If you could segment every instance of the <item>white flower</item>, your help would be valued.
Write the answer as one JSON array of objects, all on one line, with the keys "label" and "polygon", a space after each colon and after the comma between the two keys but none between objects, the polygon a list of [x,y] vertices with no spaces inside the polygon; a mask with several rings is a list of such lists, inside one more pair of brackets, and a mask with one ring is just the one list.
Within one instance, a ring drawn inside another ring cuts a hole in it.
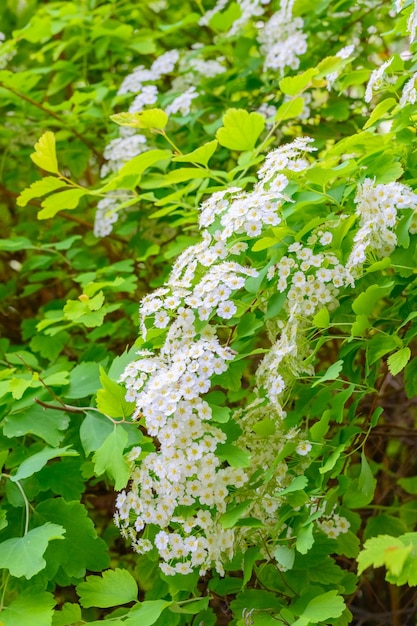
[{"label": "white flower", "polygon": [[312,448],[312,444],[306,441],[303,441],[298,444],[296,448],[296,451],[299,455],[304,456],[308,454]]}]

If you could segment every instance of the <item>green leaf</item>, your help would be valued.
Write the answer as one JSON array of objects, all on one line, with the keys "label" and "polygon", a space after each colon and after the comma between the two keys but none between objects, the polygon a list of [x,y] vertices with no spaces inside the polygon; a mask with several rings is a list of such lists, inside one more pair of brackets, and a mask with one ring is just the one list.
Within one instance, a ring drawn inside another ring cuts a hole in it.
[{"label": "green leaf", "polygon": [[367,343],[366,348],[368,365],[371,365],[380,360],[383,356],[399,347],[402,343],[400,338],[396,335],[375,335]]},{"label": "green leaf", "polygon": [[164,610],[172,604],[172,601],[162,600],[154,600],[152,601],[145,601],[134,606],[129,612],[126,621],[124,622],[125,626],[152,626],[158,619]]},{"label": "green leaf", "polygon": [[83,362],[73,368],[70,373],[69,378],[69,388],[65,393],[65,397],[69,399],[83,398],[92,394],[95,393],[100,386],[99,371],[99,365],[94,362]]},{"label": "green leaf", "polygon": [[398,485],[405,491],[409,494],[416,495],[417,493],[417,476],[415,476],[411,477],[401,478],[397,480]]},{"label": "green leaf", "polygon": [[367,129],[382,118],[386,113],[396,105],[396,102],[394,98],[386,98],[380,102],[376,105],[369,118],[363,127],[363,131]]},{"label": "green leaf", "polygon": [[238,504],[232,504],[228,506],[228,510],[218,519],[223,528],[226,529],[231,528],[235,526],[237,521],[241,518],[251,503],[250,499]]},{"label": "green leaf", "polygon": [[362,450],[361,457],[361,469],[358,481],[358,488],[370,502],[373,497],[377,482],[373,474],[366,457]]},{"label": "green leaf", "polygon": [[313,319],[313,323],[317,328],[321,328],[324,329],[329,327],[330,323],[330,317],[329,312],[327,308],[324,307],[318,311],[314,316]]},{"label": "green leaf", "polygon": [[405,390],[408,398],[411,399],[417,396],[417,358],[413,358],[405,367],[404,374]]},{"label": "green leaf", "polygon": [[61,448],[46,448],[24,460],[20,465],[16,473],[9,478],[14,482],[18,481],[31,476],[44,467],[48,461],[54,458],[68,456],[78,456],[78,452],[74,450],[70,450],[68,446]]},{"label": "green leaf", "polygon": [[80,583],[76,589],[80,599],[80,603],[84,608],[95,607],[106,608],[125,604],[129,602],[137,600],[138,590],[137,584],[135,580],[127,570],[117,568],[114,570],[103,571],[102,576],[88,576],[85,582]]},{"label": "green leaf", "polygon": [[399,372],[403,370],[409,361],[411,356],[411,352],[409,347],[404,347],[396,352],[389,356],[387,360],[388,368],[390,372],[395,377]]},{"label": "green leaf", "polygon": [[149,150],[135,157],[123,165],[115,177],[105,186],[97,190],[97,193],[104,193],[122,187],[129,189],[133,189],[138,185],[142,175],[146,169],[159,162],[169,160],[172,156],[172,152],[168,150]]},{"label": "green leaf", "polygon": [[32,161],[42,169],[51,173],[59,174],[58,165],[56,156],[55,139],[55,135],[50,131],[46,131],[35,145],[35,152],[30,155]]},{"label": "green leaf", "polygon": [[285,120],[298,117],[302,113],[304,106],[304,100],[302,97],[296,98],[283,103],[278,109],[275,115],[275,122],[281,122]]},{"label": "green leaf", "polygon": [[187,162],[200,164],[207,167],[208,162],[214,153],[218,145],[218,140],[213,140],[206,143],[190,153],[178,156],[174,156],[172,160],[176,162]]},{"label": "green leaf", "polygon": [[390,294],[394,285],[394,281],[392,281],[382,287],[375,284],[370,286],[353,301],[352,306],[352,310],[359,315],[370,315],[373,311],[377,303],[384,297]]},{"label": "green leaf", "polygon": [[45,568],[46,562],[43,556],[48,546],[49,542],[55,539],[61,539],[66,531],[62,526],[50,523],[47,523],[42,526],[31,530],[24,536],[19,538],[12,538],[5,541],[0,544],[0,568],[7,568],[12,576],[19,577],[31,578],[40,571]]},{"label": "green leaf", "polygon": [[306,554],[314,544],[314,540],[313,531],[314,527],[313,523],[311,523],[303,527],[299,530],[296,542],[296,550],[302,554]]},{"label": "green leaf", "polygon": [[105,473],[114,479],[115,490],[120,490],[125,487],[130,477],[130,467],[123,455],[123,452],[128,440],[128,436],[125,430],[120,427],[115,427],[95,453],[93,458],[95,475],[99,476]]},{"label": "green leaf", "polygon": [[342,360],[338,360],[330,366],[322,376],[311,385],[313,388],[319,384],[328,380],[333,380],[337,379],[341,370],[342,370],[344,361]]},{"label": "green leaf", "polygon": [[20,591],[18,596],[9,605],[4,607],[1,613],[0,623],[4,626],[51,626],[51,621],[56,600],[51,593],[45,591],[27,590]]},{"label": "green leaf", "polygon": [[289,96],[295,96],[300,93],[304,90],[310,85],[313,78],[315,76],[319,73],[317,68],[310,68],[303,73],[297,76],[291,77],[286,77],[279,81],[279,86],[280,90],[285,94]]},{"label": "green leaf", "polygon": [[70,189],[49,196],[43,201],[41,205],[43,208],[37,214],[38,219],[46,219],[54,217],[58,212],[64,209],[72,209],[77,208],[80,198],[89,193],[88,190],[80,189]]},{"label": "green leaf", "polygon": [[249,113],[243,109],[230,108],[224,115],[222,119],[223,123],[223,127],[219,128],[216,133],[216,138],[221,145],[231,150],[244,151],[252,150],[265,127],[265,118],[260,114],[255,112]]},{"label": "green leaf", "polygon": [[367,540],[364,545],[364,549],[360,552],[357,558],[358,568],[358,576],[371,565],[375,568],[379,567],[385,564],[386,554],[394,550],[404,548],[404,544],[401,540],[401,537],[396,538],[388,535],[380,535]]},{"label": "green leaf", "polygon": [[13,237],[6,239],[0,239],[0,250],[9,252],[10,251],[20,251],[29,248],[33,246],[32,242],[26,237]]},{"label": "green leaf", "polygon": [[168,121],[168,116],[162,109],[154,108],[135,113],[121,113],[110,116],[110,119],[119,125],[143,129],[153,129],[160,130],[164,129]]},{"label": "green leaf", "polygon": [[293,567],[295,559],[295,550],[290,548],[286,546],[278,545],[274,550],[273,555],[279,564],[285,568],[285,570],[289,570]]},{"label": "green leaf", "polygon": [[72,577],[78,582],[80,578],[84,577],[87,570],[92,571],[101,571],[109,566],[108,548],[104,540],[98,537],[92,521],[88,516],[85,506],[78,502],[67,502],[62,498],[53,498],[42,502],[36,507],[35,516],[38,520],[47,521],[60,525],[66,530],[63,540],[50,543],[47,550],[46,557],[47,563],[46,572],[50,581],[58,574],[58,578],[65,572],[64,580],[68,581],[67,576]]},{"label": "green leaf", "polygon": [[225,459],[232,467],[241,468],[250,466],[250,454],[246,451],[242,450],[236,446],[229,444],[219,444],[216,449],[216,453],[221,459]]},{"label": "green leaf", "polygon": [[81,610],[79,604],[74,603],[66,602],[58,612],[58,610],[54,611],[53,616],[52,622],[51,626],[72,626],[72,624],[79,622],[82,620]]},{"label": "green leaf", "polygon": [[[309,602],[306,608],[305,608],[301,617],[307,618],[311,624],[315,624],[329,620],[331,618],[336,618],[340,616],[345,609],[345,604],[343,598],[339,595],[337,590],[332,590],[317,596]],[[293,626],[297,623],[296,621]]]},{"label": "green leaf", "polygon": [[16,201],[17,205],[23,207],[32,199],[41,197],[60,188],[68,186],[66,182],[56,177],[45,177],[42,179],[34,182],[27,188],[21,192]]},{"label": "green leaf", "polygon": [[108,377],[103,368],[100,368],[100,381],[103,387],[97,393],[97,408],[105,415],[115,418],[125,418],[131,415],[134,410],[135,404],[132,402],[125,401],[126,389]]},{"label": "green leaf", "polygon": [[21,437],[30,433],[41,438],[51,446],[58,447],[65,435],[65,431],[68,426],[70,419],[67,414],[59,410],[48,409],[47,411],[42,407],[38,405],[33,405],[15,413],[10,413],[6,416],[4,424],[4,435],[9,438],[16,437]]},{"label": "green leaf", "polygon": [[208,609],[209,596],[204,597],[192,599],[184,601],[180,603],[174,602],[169,606],[169,610],[175,613],[195,615],[204,610]]}]

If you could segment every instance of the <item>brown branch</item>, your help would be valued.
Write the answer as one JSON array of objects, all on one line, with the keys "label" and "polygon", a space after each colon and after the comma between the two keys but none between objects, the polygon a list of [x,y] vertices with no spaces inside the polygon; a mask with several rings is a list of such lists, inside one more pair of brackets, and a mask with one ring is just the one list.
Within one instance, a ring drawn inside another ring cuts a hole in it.
[{"label": "brown branch", "polygon": [[66,122],[64,118],[63,118],[52,110],[40,103],[34,100],[28,96],[16,90],[12,87],[0,82],[0,87],[4,88],[20,98],[44,112],[46,114],[55,119],[68,129],[87,147],[91,150],[98,160],[100,165],[103,164],[103,157],[88,140],[83,137],[76,129]]}]

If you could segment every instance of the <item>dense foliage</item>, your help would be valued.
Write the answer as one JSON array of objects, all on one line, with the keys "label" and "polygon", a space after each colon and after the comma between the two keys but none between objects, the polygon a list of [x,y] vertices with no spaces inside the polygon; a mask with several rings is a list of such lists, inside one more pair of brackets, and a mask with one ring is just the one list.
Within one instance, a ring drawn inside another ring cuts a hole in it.
[{"label": "dense foliage", "polygon": [[105,621],[114,626],[322,625],[415,624],[417,572],[416,355],[417,172],[416,133],[417,4],[410,2],[273,0],[191,1],[75,0],[71,1],[7,0],[0,16],[1,175],[0,198],[0,327],[1,507],[0,512],[1,626],[77,626]]}]

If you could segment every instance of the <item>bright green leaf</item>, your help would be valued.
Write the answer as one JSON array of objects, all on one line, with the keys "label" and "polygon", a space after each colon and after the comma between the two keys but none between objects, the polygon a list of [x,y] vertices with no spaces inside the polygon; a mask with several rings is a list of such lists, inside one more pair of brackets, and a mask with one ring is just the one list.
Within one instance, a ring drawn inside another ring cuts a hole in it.
[{"label": "bright green leaf", "polygon": [[43,556],[48,546],[49,542],[55,539],[61,539],[66,531],[61,525],[47,523],[31,530],[23,537],[8,539],[0,544],[0,568],[7,568],[12,576],[19,577],[31,578],[45,567],[46,562]]},{"label": "bright green leaf", "polygon": [[129,465],[123,456],[123,452],[128,440],[128,436],[125,430],[119,426],[114,428],[101,446],[95,453],[93,458],[95,474],[99,476],[106,473],[113,478],[116,491],[117,490],[123,489],[126,485],[130,477],[130,469]]},{"label": "bright green leaf", "polygon": [[195,150],[187,154],[182,155],[173,157],[172,161],[179,162],[187,162],[200,164],[206,167],[208,162],[214,153],[218,145],[218,140],[213,140],[204,144]]},{"label": "bright green leaf", "polygon": [[243,502],[238,504],[232,504],[228,506],[228,510],[220,517],[219,521],[223,528],[226,529],[231,528],[235,526],[237,521],[241,518],[247,509],[251,502],[249,499]]},{"label": "bright green leaf", "polygon": [[33,162],[44,170],[55,174],[59,174],[58,165],[56,156],[55,139],[55,135],[50,131],[46,131],[40,138],[34,147],[36,151],[30,155]]},{"label": "bright green leaf", "polygon": [[319,73],[317,68],[310,68],[301,74],[297,76],[291,77],[286,77],[279,81],[279,86],[280,90],[285,94],[289,96],[295,96],[302,92],[310,85],[313,78],[315,76]]},{"label": "bright green leaf", "polygon": [[100,368],[100,381],[103,388],[97,391],[97,408],[105,415],[115,418],[125,418],[131,415],[135,407],[134,403],[125,400],[126,391],[125,388],[108,377],[103,368]]},{"label": "bright green leaf", "polygon": [[222,119],[223,123],[223,127],[219,128],[216,133],[216,138],[221,145],[231,150],[244,151],[252,150],[265,127],[265,118],[260,114],[255,112],[249,113],[243,109],[238,109],[232,108],[227,110]]},{"label": "bright green leaf", "polygon": [[63,191],[51,195],[43,201],[41,205],[43,207],[37,214],[38,219],[46,219],[54,217],[58,212],[64,209],[73,209],[77,207],[80,199],[88,193],[88,191],[83,189],[71,189]]},{"label": "bright green leaf", "polygon": [[23,207],[32,199],[41,197],[60,188],[68,186],[66,182],[56,177],[45,177],[40,180],[34,182],[27,188],[21,192],[16,201],[17,205]]},{"label": "bright green leaf", "polygon": [[297,538],[295,546],[297,551],[304,555],[310,550],[314,543],[314,538],[313,534],[314,524],[312,523],[306,526],[302,527],[298,532]]},{"label": "bright green leaf", "polygon": [[399,350],[388,357],[387,362],[390,373],[395,376],[401,371],[402,371],[409,361],[411,356],[411,352],[409,347],[404,347]]}]

